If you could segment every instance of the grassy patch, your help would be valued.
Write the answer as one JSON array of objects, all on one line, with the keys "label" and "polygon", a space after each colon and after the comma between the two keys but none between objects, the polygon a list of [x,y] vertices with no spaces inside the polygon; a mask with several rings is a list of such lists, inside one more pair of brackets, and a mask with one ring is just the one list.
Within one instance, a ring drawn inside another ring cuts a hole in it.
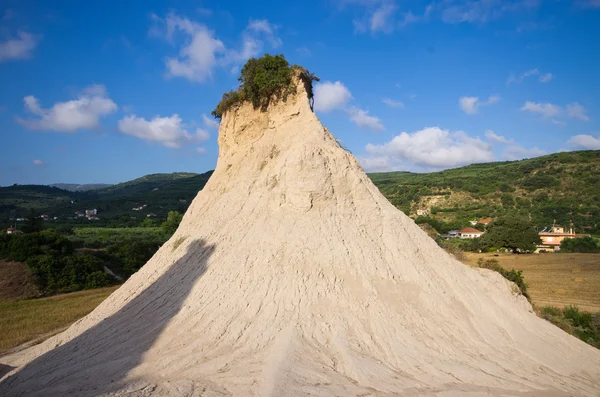
[{"label": "grassy patch", "polygon": [[500,266],[506,269],[522,270],[528,286],[527,291],[533,303],[538,307],[553,306],[561,308],[571,305],[576,306],[583,310],[591,312],[600,312],[600,254],[568,254],[564,253],[558,254],[530,254],[526,255],[495,253],[465,253],[466,258],[465,263],[477,267],[479,258],[498,260]]},{"label": "grassy patch", "polygon": [[174,251],[186,240],[187,236],[180,236],[174,241],[172,247],[172,251]]},{"label": "grassy patch", "polygon": [[53,333],[64,328],[89,313],[114,291],[119,287],[111,287],[100,289],[83,291],[39,299],[16,301],[0,301],[0,336],[0,353],[3,353],[26,342],[49,336]]},{"label": "grassy patch", "polygon": [[497,259],[491,259],[485,260],[481,257],[478,261],[478,267],[483,268],[489,269],[500,273],[503,277],[512,282],[518,287],[518,291],[529,300],[531,300],[527,292],[527,285],[523,279],[521,270],[517,271],[513,269],[509,271],[500,266]]},{"label": "grassy patch", "polygon": [[597,348],[600,348],[600,313],[591,313],[584,311],[580,311],[578,307],[574,306],[568,306],[563,309],[552,306],[545,306],[538,311],[538,315],[554,324],[568,333]]}]

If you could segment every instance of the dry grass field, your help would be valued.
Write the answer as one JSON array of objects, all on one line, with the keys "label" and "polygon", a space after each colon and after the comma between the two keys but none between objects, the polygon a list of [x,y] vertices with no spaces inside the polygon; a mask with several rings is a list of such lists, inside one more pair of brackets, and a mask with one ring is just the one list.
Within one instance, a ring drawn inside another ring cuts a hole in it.
[{"label": "dry grass field", "polygon": [[593,312],[600,312],[600,254],[553,254],[555,253],[526,255],[500,254],[484,253],[480,254],[472,253],[466,253],[464,262],[469,265],[476,266],[479,258],[490,259],[497,259],[500,265],[508,270],[522,270],[524,279],[528,286],[528,290],[533,304],[537,307],[548,306],[556,306],[561,308],[570,305],[576,305],[582,310]]},{"label": "dry grass field", "polygon": [[80,318],[88,314],[118,287],[111,287],[100,289],[83,291],[44,298],[27,300],[0,300],[0,355],[26,342],[40,342],[50,336],[59,332]]}]

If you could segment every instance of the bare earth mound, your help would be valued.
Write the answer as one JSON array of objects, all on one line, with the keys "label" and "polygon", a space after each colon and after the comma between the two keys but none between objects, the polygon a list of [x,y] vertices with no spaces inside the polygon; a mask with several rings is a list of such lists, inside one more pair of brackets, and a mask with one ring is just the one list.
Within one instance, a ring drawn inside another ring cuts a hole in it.
[{"label": "bare earth mound", "polygon": [[27,299],[36,297],[40,295],[40,292],[33,280],[31,273],[26,264],[21,262],[0,260],[0,300],[6,300]]},{"label": "bare earth mound", "polygon": [[247,104],[225,114],[219,132],[220,157],[214,174],[188,210],[178,231],[140,271],[90,314],[63,333],[19,355],[0,359],[1,363],[16,368],[0,383],[1,396],[373,396],[600,396],[600,352],[534,315],[526,299],[516,294],[510,283],[494,272],[469,268],[446,254],[422,230],[383,197],[350,154],[344,152],[312,112],[302,86],[297,94],[261,113]]}]

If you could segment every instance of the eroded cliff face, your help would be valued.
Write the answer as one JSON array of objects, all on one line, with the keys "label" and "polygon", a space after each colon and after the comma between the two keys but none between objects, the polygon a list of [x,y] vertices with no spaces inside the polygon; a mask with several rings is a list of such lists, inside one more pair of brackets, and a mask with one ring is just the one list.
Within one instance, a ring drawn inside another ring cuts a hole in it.
[{"label": "eroded cliff face", "polygon": [[219,133],[220,156],[213,176],[191,205],[174,237],[139,271],[97,309],[63,333],[34,348],[0,362],[19,367],[0,384],[0,395],[14,395],[241,396],[333,396],[490,395],[596,396],[600,391],[600,352],[533,315],[530,305],[498,273],[466,267],[449,256],[410,220],[387,201],[367,177],[351,154],[345,152],[312,112],[302,85],[294,96],[270,106],[266,113],[245,104],[224,114]]}]

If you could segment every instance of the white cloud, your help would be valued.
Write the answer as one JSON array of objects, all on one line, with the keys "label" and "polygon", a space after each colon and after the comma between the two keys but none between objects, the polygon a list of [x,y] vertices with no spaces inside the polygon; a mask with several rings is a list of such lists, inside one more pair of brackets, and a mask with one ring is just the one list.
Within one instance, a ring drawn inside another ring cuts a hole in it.
[{"label": "white cloud", "polygon": [[524,105],[520,110],[523,111],[527,111],[539,114],[546,118],[556,117],[562,113],[562,110],[560,106],[549,103],[538,103],[530,101],[527,101]]},{"label": "white cloud", "polygon": [[266,20],[251,20],[242,34],[242,43],[240,49],[228,49],[222,41],[215,37],[215,33],[205,25],[177,15],[173,13],[169,13],[164,20],[153,13],[152,18],[156,24],[150,29],[150,35],[164,37],[169,41],[173,43],[176,33],[182,33],[184,37],[184,42],[179,51],[179,55],[175,57],[168,57],[166,61],[167,77],[182,77],[194,82],[201,83],[211,78],[215,69],[219,67],[224,67],[230,69],[261,53],[264,47],[264,40],[268,41],[273,49],[282,46],[282,40],[276,35],[277,27]]},{"label": "white cloud", "polygon": [[316,84],[314,88],[314,107],[315,111],[326,112],[343,107],[349,102],[352,96],[348,88],[344,86],[344,84],[339,81],[334,82],[326,81],[322,83]]},{"label": "white cloud", "polygon": [[382,145],[368,144],[365,149],[371,155],[366,163],[364,159],[362,164],[372,165],[374,161],[380,165],[387,164],[389,169],[400,163],[408,162],[418,166],[440,169],[454,167],[472,163],[493,161],[492,146],[478,138],[472,138],[462,131],[452,132],[435,127],[429,127],[413,133],[402,132],[390,141]]},{"label": "white cloud", "polygon": [[393,108],[397,108],[401,109],[404,108],[404,103],[400,101],[393,100],[388,98],[384,98],[383,97],[382,102],[388,106]]},{"label": "white cloud", "polygon": [[586,108],[578,103],[576,101],[575,103],[568,105],[567,105],[566,109],[567,113],[570,117],[585,121],[589,121],[589,117],[588,117]]},{"label": "white cloud", "polygon": [[204,125],[209,128],[215,129],[219,129],[220,124],[219,123],[219,122],[212,118],[208,116],[203,114],[202,116],[203,122]]},{"label": "white cloud", "polygon": [[196,153],[199,154],[203,155],[207,153],[206,149],[202,147],[197,147],[196,149]]},{"label": "white cloud", "polygon": [[498,135],[491,130],[486,130],[485,132],[485,136],[489,141],[502,144],[514,144],[515,142],[514,140],[510,140],[504,137],[505,136]]},{"label": "white cloud", "polygon": [[525,10],[535,8],[541,3],[537,0],[471,0],[456,0],[454,1],[443,1],[438,3],[441,8],[441,17],[443,22],[451,24],[456,24],[465,22],[470,23],[485,23],[490,20],[499,18],[506,14],[523,12]]},{"label": "white cloud", "polygon": [[429,6],[424,16],[417,16],[410,11],[403,13],[401,17],[397,19],[396,15],[398,7],[393,1],[382,0],[384,1],[378,1],[356,2],[370,10],[361,18],[352,20],[356,32],[362,33],[369,31],[372,33],[382,32],[388,34],[393,32],[394,30],[403,28],[410,24],[418,22],[428,17]]},{"label": "white cloud", "polygon": [[296,49],[296,52],[304,56],[311,56],[311,50],[306,47],[300,47]]},{"label": "white cloud", "polygon": [[553,77],[552,73],[547,73],[541,76],[540,75],[539,81],[543,83],[546,83],[550,81]]},{"label": "white cloud", "polygon": [[545,119],[550,119],[551,122],[558,125],[566,125],[565,121],[558,119],[566,116],[584,121],[589,121],[589,117],[587,114],[587,109],[582,105],[576,102],[568,105],[564,108],[558,105],[547,103],[538,103],[530,101],[527,101],[523,107],[519,110],[527,111],[541,115]]},{"label": "white cloud", "polygon": [[41,160],[37,159],[36,159],[32,161],[32,164],[36,166],[44,166],[45,164],[45,162]]},{"label": "white cloud", "polygon": [[264,34],[265,37],[270,43],[273,48],[279,48],[282,44],[282,40],[277,36],[276,32],[278,28],[274,25],[270,24],[265,18],[261,20],[250,20],[247,29],[249,32],[253,32],[259,34]]},{"label": "white cloud", "polygon": [[478,97],[460,97],[459,100],[459,105],[460,107],[465,113],[469,114],[473,114],[477,113],[478,109]]},{"label": "white cloud", "polygon": [[10,38],[0,43],[0,62],[11,60],[23,60],[32,58],[33,53],[41,38],[41,36],[37,36],[27,32],[21,31],[17,33],[17,38]]},{"label": "white cloud", "polygon": [[209,137],[209,133],[205,130],[198,128],[195,133],[191,133],[187,130],[180,117],[176,114],[169,117],[161,117],[157,116],[149,121],[143,118],[132,115],[126,116],[118,122],[118,130],[124,134],[136,137],[151,142],[155,142],[169,148],[178,148],[186,143],[191,144],[206,141]]},{"label": "white cloud", "polygon": [[501,156],[506,160],[520,160],[522,159],[536,157],[547,154],[547,152],[537,147],[530,148],[528,149],[518,145],[514,145],[506,148]]},{"label": "white cloud", "polygon": [[535,68],[525,72],[521,75],[517,77],[512,73],[507,80],[507,85],[514,83],[519,84],[523,82],[523,80],[531,76],[539,76],[538,80],[542,83],[547,83],[552,80],[553,76],[552,73],[548,73],[542,74],[539,69]]},{"label": "white cloud", "polygon": [[491,105],[497,103],[501,98],[497,96],[489,96],[487,101],[481,102],[478,97],[459,97],[459,107],[467,114],[474,114],[478,113],[479,107],[484,106]]},{"label": "white cloud", "polygon": [[347,111],[350,117],[350,120],[360,128],[366,129],[374,131],[380,131],[384,130],[384,126],[381,123],[380,119],[374,116],[370,116],[367,111],[353,107]]},{"label": "white cloud", "polygon": [[369,24],[371,32],[379,32],[390,33],[393,31],[394,25],[393,19],[395,13],[397,9],[396,5],[392,3],[384,3],[374,11],[370,18]]},{"label": "white cloud", "polygon": [[579,149],[594,150],[600,150],[600,133],[596,133],[595,136],[588,134],[589,135],[583,134],[574,136],[569,139],[567,143],[572,146]]},{"label": "white cloud", "polygon": [[390,158],[387,156],[359,157],[361,156],[357,157],[357,158],[361,166],[368,172],[373,172],[388,171],[392,170],[392,166],[390,163]]},{"label": "white cloud", "polygon": [[16,119],[22,124],[29,129],[38,130],[49,130],[60,132],[71,133],[81,129],[90,129],[98,126],[100,117],[105,116],[116,111],[118,107],[107,95],[103,85],[93,85],[87,87],[77,99],[65,102],[61,102],[54,104],[52,108],[47,109],[41,108],[38,99],[33,96],[28,96],[24,98],[25,106],[28,111],[40,117],[32,119]]}]

